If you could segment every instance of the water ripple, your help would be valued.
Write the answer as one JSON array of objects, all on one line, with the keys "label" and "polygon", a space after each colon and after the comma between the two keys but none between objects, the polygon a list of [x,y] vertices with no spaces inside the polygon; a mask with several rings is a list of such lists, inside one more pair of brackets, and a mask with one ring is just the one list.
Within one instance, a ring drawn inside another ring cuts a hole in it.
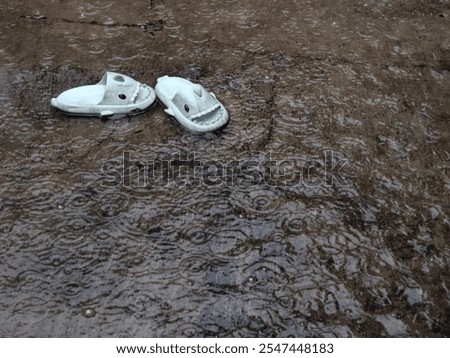
[{"label": "water ripple", "polygon": [[[408,5],[388,1],[340,2],[330,11],[317,1],[272,2],[263,8],[254,2],[207,0],[199,7],[187,2],[153,1],[82,1],[57,7],[51,2],[41,2],[36,10],[26,4],[0,5],[5,14],[0,23],[0,98],[3,104],[0,119],[0,336],[143,337],[448,337],[449,282],[447,278],[450,253],[446,236],[450,222],[446,189],[450,188],[446,94],[448,40],[441,21],[446,5],[413,1]],[[189,78],[214,92],[230,113],[230,124],[216,133],[192,133],[167,116],[160,105],[136,116],[112,119],[69,117],[50,107],[50,99],[68,88],[99,82],[104,70],[116,70],[154,87],[157,78],[166,74]],[[422,42],[410,37],[419,31]]]}]

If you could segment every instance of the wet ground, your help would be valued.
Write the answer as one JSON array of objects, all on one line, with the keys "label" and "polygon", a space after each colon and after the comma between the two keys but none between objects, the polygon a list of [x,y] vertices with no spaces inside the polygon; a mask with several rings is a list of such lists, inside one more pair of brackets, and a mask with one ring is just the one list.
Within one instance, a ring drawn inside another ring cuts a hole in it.
[{"label": "wet ground", "polygon": [[[0,6],[0,296],[0,336],[45,337],[208,337],[450,337],[450,212],[449,202],[450,176],[450,5],[448,0],[374,1],[345,0],[341,2],[296,0],[262,2],[254,0],[163,1],[22,1],[3,0]],[[50,99],[69,87],[98,82],[105,70],[118,71],[154,87],[157,77],[167,74],[189,78],[214,91],[230,112],[231,121],[223,131],[201,135],[187,132],[158,106],[139,116],[106,121],[99,118],[70,118],[50,108]]]}]

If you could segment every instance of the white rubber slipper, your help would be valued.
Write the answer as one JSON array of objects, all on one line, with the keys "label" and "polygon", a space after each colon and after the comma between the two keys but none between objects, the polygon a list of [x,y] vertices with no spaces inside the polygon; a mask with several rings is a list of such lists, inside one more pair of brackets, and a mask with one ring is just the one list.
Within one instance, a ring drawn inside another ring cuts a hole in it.
[{"label": "white rubber slipper", "polygon": [[161,103],[166,107],[165,112],[172,116],[182,125],[188,129],[197,132],[210,132],[221,128],[228,122],[229,116],[227,111],[223,105],[217,100],[214,94],[209,92],[199,84],[194,84],[184,78],[164,76],[158,79],[155,88],[156,94]]},{"label": "white rubber slipper", "polygon": [[100,82],[94,85],[88,85],[74,88],[64,91],[57,97],[51,99],[51,105],[69,114],[85,116],[97,116],[108,117],[118,115],[126,115],[137,114],[146,110],[155,102],[156,96],[155,91],[150,87],[124,75],[112,72],[106,72]]}]

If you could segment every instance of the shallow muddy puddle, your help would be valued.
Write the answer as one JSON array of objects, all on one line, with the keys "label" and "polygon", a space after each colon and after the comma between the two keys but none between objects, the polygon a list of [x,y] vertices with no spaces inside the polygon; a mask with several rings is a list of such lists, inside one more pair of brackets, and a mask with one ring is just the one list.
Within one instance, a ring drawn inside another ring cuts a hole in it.
[{"label": "shallow muddy puddle", "polygon": [[[336,4],[326,1],[288,0],[263,5],[256,1],[156,1],[81,1],[70,5],[56,1],[5,1],[0,6],[0,185],[0,335],[6,337],[406,337],[446,337],[450,336],[449,211],[450,8],[448,1],[343,1]],[[166,74],[188,78],[213,91],[230,112],[230,124],[220,132],[203,134],[188,133],[158,105],[142,115],[112,120],[68,117],[51,108],[49,100],[67,88],[98,82],[106,69],[122,73],[154,87],[157,78]]]}]

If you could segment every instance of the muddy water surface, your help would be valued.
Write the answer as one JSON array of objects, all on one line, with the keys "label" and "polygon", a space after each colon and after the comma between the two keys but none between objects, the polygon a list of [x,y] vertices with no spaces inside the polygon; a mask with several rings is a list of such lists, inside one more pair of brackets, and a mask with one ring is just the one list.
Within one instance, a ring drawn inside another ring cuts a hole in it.
[{"label": "muddy water surface", "polygon": [[[163,337],[208,336],[231,337],[450,337],[449,211],[450,8],[449,1],[339,1],[286,0],[264,4],[254,0],[162,1],[22,1],[3,0],[0,6],[0,250],[0,335],[10,337]],[[50,108],[50,99],[65,89],[98,81],[106,70],[122,72],[154,87],[157,78],[166,74],[189,78],[214,91],[230,112],[231,123],[220,132],[200,135],[185,130],[158,106],[139,116],[106,121],[96,118],[67,117]]]}]

